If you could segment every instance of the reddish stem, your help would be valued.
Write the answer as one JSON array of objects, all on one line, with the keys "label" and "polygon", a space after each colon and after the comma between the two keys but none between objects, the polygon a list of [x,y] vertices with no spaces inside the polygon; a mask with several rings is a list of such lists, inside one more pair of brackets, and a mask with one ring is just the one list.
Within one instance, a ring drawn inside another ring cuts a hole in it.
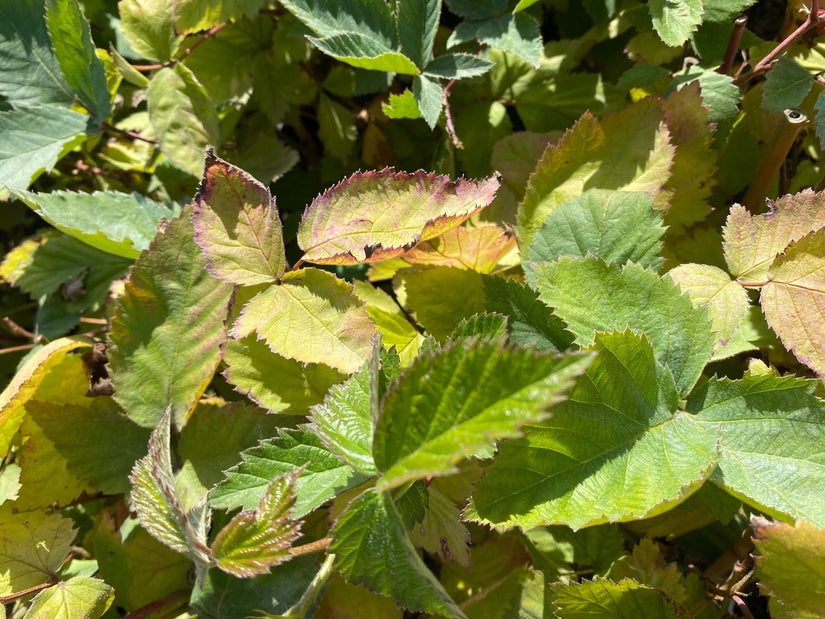
[{"label": "reddish stem", "polygon": [[27,595],[38,592],[56,585],[58,581],[52,577],[53,579],[47,583],[43,583],[15,593],[5,596],[0,596],[0,604],[7,604]]},{"label": "reddish stem", "polygon": [[734,21],[734,27],[730,37],[723,61],[717,70],[717,72],[723,75],[728,75],[732,67],[735,56],[739,49],[742,37],[746,28],[747,22],[747,16],[742,15]]}]

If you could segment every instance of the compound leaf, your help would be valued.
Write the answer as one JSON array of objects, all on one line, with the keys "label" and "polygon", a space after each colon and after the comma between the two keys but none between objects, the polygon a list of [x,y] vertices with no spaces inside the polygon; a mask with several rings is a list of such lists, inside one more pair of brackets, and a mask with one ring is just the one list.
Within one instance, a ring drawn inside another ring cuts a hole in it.
[{"label": "compound leaf", "polygon": [[377,261],[399,256],[415,244],[435,237],[458,225],[491,202],[498,187],[495,177],[480,181],[459,180],[452,182],[448,177],[419,171],[411,174],[396,172],[389,168],[378,172],[357,173],[317,197],[304,213],[298,232],[298,244],[305,253],[302,260],[322,264],[352,264]]}]

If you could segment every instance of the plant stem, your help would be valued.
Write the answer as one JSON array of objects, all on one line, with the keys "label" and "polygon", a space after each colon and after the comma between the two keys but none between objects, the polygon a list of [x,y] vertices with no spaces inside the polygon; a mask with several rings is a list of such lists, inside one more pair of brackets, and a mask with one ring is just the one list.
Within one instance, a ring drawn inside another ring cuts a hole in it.
[{"label": "plant stem", "polygon": [[56,585],[58,581],[54,576],[49,582],[40,584],[6,596],[0,596],[0,604],[7,604],[27,595],[38,592]]},{"label": "plant stem", "polygon": [[331,545],[332,539],[331,537],[327,537],[299,546],[291,548],[289,551],[292,556],[301,556],[318,552],[326,549]]},{"label": "plant stem", "polygon": [[734,22],[734,27],[730,37],[723,61],[717,70],[717,72],[723,75],[728,75],[732,67],[735,56],[739,49],[740,43],[747,24],[748,18],[744,15],[737,18]]},{"label": "plant stem", "polygon": [[35,334],[27,330],[16,323],[7,316],[3,316],[2,320],[9,328],[13,332],[28,339],[34,340],[38,337]]},{"label": "plant stem", "polygon": [[807,114],[796,108],[787,108],[783,114],[783,118],[778,127],[769,151],[757,169],[753,181],[747,191],[743,200],[743,205],[753,214],[761,213],[767,193],[770,188],[802,127],[807,121]]},{"label": "plant stem", "polygon": [[737,77],[733,82],[737,85],[741,85],[748,82],[755,77],[769,70],[771,65],[776,58],[807,32],[818,25],[821,21],[825,20],[825,15],[819,16],[819,0],[811,0],[811,4],[810,11],[806,20],[774,49],[761,60],[757,64],[751,71]]}]

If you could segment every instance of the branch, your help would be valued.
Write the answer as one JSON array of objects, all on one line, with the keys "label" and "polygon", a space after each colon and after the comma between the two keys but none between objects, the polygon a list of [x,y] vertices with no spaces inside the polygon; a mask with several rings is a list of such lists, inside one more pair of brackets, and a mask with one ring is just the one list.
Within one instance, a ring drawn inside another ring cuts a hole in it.
[{"label": "branch", "polygon": [[723,75],[728,75],[732,67],[735,56],[739,49],[742,37],[746,28],[748,17],[743,15],[737,18],[734,22],[734,27],[730,37],[723,61],[717,70],[717,72]]}]

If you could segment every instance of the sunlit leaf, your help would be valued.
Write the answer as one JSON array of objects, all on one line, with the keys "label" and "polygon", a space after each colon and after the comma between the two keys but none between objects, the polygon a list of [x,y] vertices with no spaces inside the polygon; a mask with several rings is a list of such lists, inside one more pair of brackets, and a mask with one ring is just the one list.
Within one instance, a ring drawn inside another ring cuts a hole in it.
[{"label": "sunlit leaf", "polygon": [[678,46],[683,44],[695,30],[702,20],[702,0],[681,0],[675,3],[668,2],[664,0],[651,0],[649,8],[654,28],[664,43],[670,46]]},{"label": "sunlit leaf", "polygon": [[145,58],[156,61],[164,62],[170,59],[183,37],[177,34],[175,30],[175,10],[178,4],[167,2],[163,0],[120,0],[118,7],[120,18],[120,29],[131,47]]},{"label": "sunlit leaf", "polygon": [[218,277],[231,283],[249,285],[276,281],[285,271],[285,259],[281,224],[275,202],[267,188],[242,170],[218,158],[209,150],[206,156],[204,176],[195,199],[194,214],[195,238],[209,259],[208,269]]},{"label": "sunlit leaf", "polygon": [[25,616],[25,619],[73,619],[79,617],[86,619],[99,619],[108,610],[115,598],[115,591],[110,585],[99,579],[80,576],[76,576],[66,581],[58,582],[53,586],[37,594]]},{"label": "sunlit leaf", "polygon": [[768,323],[781,339],[786,348],[794,353],[798,359],[820,375],[825,374],[825,227],[790,244],[782,255],[774,261],[768,273],[768,282],[762,289],[760,301]]},{"label": "sunlit leaf", "polygon": [[416,243],[436,237],[456,226],[492,201],[499,183],[494,177],[479,182],[462,179],[452,182],[445,176],[418,172],[411,174],[386,169],[379,172],[357,173],[317,197],[305,212],[298,231],[298,243],[305,253],[302,260],[323,264],[352,264],[382,260],[401,255]]},{"label": "sunlit leaf", "polygon": [[212,552],[219,568],[235,576],[247,578],[267,573],[271,567],[282,563],[290,558],[289,548],[294,540],[299,536],[300,524],[291,519],[295,501],[294,484],[301,470],[297,470],[276,477],[268,486],[256,509],[240,512],[218,533],[212,545]]},{"label": "sunlit leaf", "polygon": [[271,350],[287,358],[307,363],[323,363],[346,373],[353,373],[366,361],[372,348],[370,338],[375,329],[362,303],[355,294],[351,285],[327,272],[312,268],[289,272],[282,279],[281,284],[272,286],[261,292],[246,304],[233,329],[234,338],[244,338],[255,330],[260,338],[265,339]]},{"label": "sunlit leaf", "polygon": [[550,585],[555,595],[553,603],[564,618],[581,619],[597,616],[610,617],[616,619],[637,619],[641,617],[648,619],[675,619],[679,616],[669,600],[662,593],[651,587],[626,579],[618,583],[603,579],[596,579],[580,583],[560,584]]},{"label": "sunlit leaf", "polygon": [[483,226],[470,229],[458,226],[433,239],[421,242],[401,256],[404,261],[416,265],[439,265],[471,270],[486,274],[492,272],[498,264],[516,250],[516,241],[514,236],[495,226]]},{"label": "sunlit leaf", "polygon": [[365,307],[371,320],[382,335],[382,340],[386,348],[395,347],[401,359],[402,365],[409,365],[415,357],[424,338],[410,322],[402,309],[391,296],[381,289],[359,280],[353,280],[356,295],[366,303]]}]

